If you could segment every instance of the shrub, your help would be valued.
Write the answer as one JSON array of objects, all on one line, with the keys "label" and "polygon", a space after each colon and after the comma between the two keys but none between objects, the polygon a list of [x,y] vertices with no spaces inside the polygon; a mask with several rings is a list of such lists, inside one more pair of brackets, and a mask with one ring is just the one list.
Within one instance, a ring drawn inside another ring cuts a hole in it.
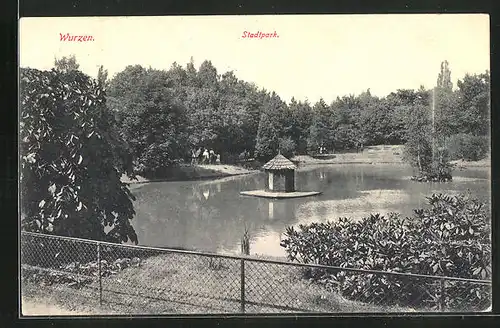
[{"label": "shrub", "polygon": [[422,182],[447,182],[452,180],[452,175],[451,175],[454,165],[448,162],[443,162],[439,161],[433,163],[427,168],[421,172],[416,176],[411,177],[411,180]]},{"label": "shrub", "polygon": [[447,182],[452,180],[452,172],[454,165],[449,162],[450,158],[448,150],[444,147],[436,147],[433,157],[432,153],[432,149],[430,147],[424,161],[420,160],[417,167],[419,170],[418,175],[411,177],[411,180],[422,182]]},{"label": "shrub", "polygon": [[134,198],[126,184],[120,181],[122,173],[130,173],[129,159],[123,146],[123,141],[114,129],[115,123],[113,114],[107,109],[104,90],[97,82],[81,72],[72,70],[66,73],[21,68],[20,73],[20,177],[21,211],[23,215],[21,223],[22,228],[29,231],[117,242],[131,241],[137,243],[137,236],[130,222],[134,215],[133,202]]},{"label": "shrub", "polygon": [[[483,203],[464,195],[453,197],[440,194],[428,198],[429,208],[415,210],[414,217],[404,219],[393,212],[386,217],[377,214],[373,214],[359,221],[342,218],[335,222],[317,223],[299,226],[299,230],[288,227],[281,245],[285,249],[290,260],[301,262],[352,268],[423,274],[427,274],[479,279],[491,279],[491,255],[489,214]],[[323,270],[308,270],[307,277],[328,288],[337,290],[346,297],[360,301],[370,301],[375,298],[381,302],[392,304],[432,307],[438,306],[440,289],[435,280],[419,280],[378,275],[343,272],[327,272]],[[485,305],[488,291],[479,286],[465,289],[457,283],[446,283],[446,294],[453,296],[446,299],[446,307],[471,309],[475,306]]]},{"label": "shrub", "polygon": [[208,260],[208,268],[212,270],[217,271],[225,269],[227,269],[227,267],[220,258],[216,258],[210,257],[206,260]]},{"label": "shrub", "polygon": [[468,161],[476,161],[485,158],[489,150],[489,141],[487,137],[483,136],[476,136],[469,134],[455,134],[448,139],[447,143],[447,147],[449,151],[452,160],[462,159]]}]

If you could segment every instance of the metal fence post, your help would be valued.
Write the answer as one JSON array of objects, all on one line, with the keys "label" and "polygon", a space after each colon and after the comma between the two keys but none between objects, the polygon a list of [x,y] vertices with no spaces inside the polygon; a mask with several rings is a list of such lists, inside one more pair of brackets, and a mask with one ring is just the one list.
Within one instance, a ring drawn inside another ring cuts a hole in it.
[{"label": "metal fence post", "polygon": [[241,270],[241,275],[240,279],[241,289],[240,287],[241,294],[240,299],[241,297],[241,312],[244,313],[245,313],[245,263],[243,258],[241,258],[241,262],[240,266]]},{"label": "metal fence post", "polygon": [[444,311],[445,307],[445,281],[442,277],[440,280],[440,294],[439,305],[439,309],[440,311]]},{"label": "metal fence post", "polygon": [[97,254],[98,268],[99,286],[99,304],[102,305],[102,280],[101,261],[101,246],[100,242],[97,242]]}]

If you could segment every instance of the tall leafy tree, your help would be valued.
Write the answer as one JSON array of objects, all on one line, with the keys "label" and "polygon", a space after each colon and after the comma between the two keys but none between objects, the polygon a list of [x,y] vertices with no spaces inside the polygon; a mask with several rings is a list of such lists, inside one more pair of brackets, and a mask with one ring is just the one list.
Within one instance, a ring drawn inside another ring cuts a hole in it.
[{"label": "tall leafy tree", "polygon": [[457,132],[484,136],[489,135],[490,99],[490,74],[487,70],[485,73],[479,74],[466,74],[464,78],[457,83],[458,88],[457,95],[457,107],[458,123],[456,128]]},{"label": "tall leafy tree", "polygon": [[453,85],[451,81],[451,70],[447,61],[443,61],[441,64],[441,69],[438,75],[437,84],[432,92],[431,105],[432,103],[433,132],[436,146],[444,146],[446,143],[446,139],[453,134],[457,126],[456,103],[456,96],[453,90]]},{"label": "tall leafy tree", "polygon": [[367,92],[360,95],[360,97],[356,97],[352,95],[341,97],[337,97],[337,99],[330,104],[327,114],[328,118],[324,118],[323,120],[328,123],[326,128],[327,134],[327,143],[329,148],[341,149],[352,148],[363,143],[361,130],[362,126],[361,121],[361,115],[364,108],[361,106],[368,106],[368,103],[371,103],[371,96],[368,90]]},{"label": "tall leafy tree", "polygon": [[214,147],[218,137],[218,124],[221,123],[221,119],[219,110],[220,98],[219,93],[211,91],[209,88],[197,88],[188,94],[187,99],[185,104],[187,109],[189,126],[189,143],[192,147],[196,147],[200,146],[205,147]]},{"label": "tall leafy tree", "polygon": [[227,153],[236,155],[245,152],[250,152],[255,146],[255,137],[257,133],[259,112],[260,112],[256,97],[256,89],[249,85],[237,79],[233,72],[228,72],[223,75],[219,84],[220,100],[219,110],[222,118],[213,124],[220,126],[218,133],[219,138],[218,143],[218,151],[223,151]]},{"label": "tall leafy tree", "polygon": [[75,55],[71,55],[69,56],[64,56],[60,59],[56,58],[54,60],[54,65],[56,70],[60,72],[64,72],[64,73],[72,71],[79,70],[79,65],[77,62]]},{"label": "tall leafy tree", "polygon": [[444,60],[441,64],[440,73],[438,74],[437,85],[438,88],[448,91],[452,91],[453,87],[453,85],[451,79],[451,70],[450,70],[448,61]]},{"label": "tall leafy tree", "polygon": [[210,61],[206,60],[201,64],[197,74],[197,78],[199,85],[199,87],[203,88],[216,89],[218,86],[219,78],[217,72],[217,70]]},{"label": "tall leafy tree", "polygon": [[290,118],[291,122],[290,137],[293,141],[296,147],[297,152],[303,154],[307,153],[307,139],[309,136],[309,129],[312,123],[312,109],[308,102],[297,102],[293,97],[289,106]]},{"label": "tall leafy tree", "polygon": [[169,82],[168,85],[174,98],[174,101],[178,103],[183,105],[184,107],[187,102],[187,97],[191,90],[188,83],[188,78],[186,70],[181,66],[175,62],[174,62],[166,73],[166,76]]},{"label": "tall leafy tree", "polygon": [[322,98],[312,107],[313,116],[311,125],[309,129],[309,137],[307,143],[309,151],[317,151],[319,147],[324,146],[322,147],[333,148],[332,123],[332,112],[329,106],[325,102]]},{"label": "tall leafy tree", "polygon": [[252,155],[256,146],[259,123],[262,111],[264,110],[264,103],[267,96],[263,91],[259,92],[257,87],[253,84],[244,82],[239,80],[240,90],[243,90],[240,96],[245,108],[244,118],[244,123],[242,127],[243,139],[242,149],[247,153]]},{"label": "tall leafy tree", "polygon": [[108,104],[112,110],[122,113],[132,113],[137,111],[137,109],[143,107],[144,103],[144,96],[147,91],[143,82],[146,78],[147,72],[146,68],[139,65],[128,65],[125,69],[114,76],[109,85],[108,96]]},{"label": "tall leafy tree", "polygon": [[173,93],[172,84],[167,72],[153,69],[145,69],[139,66],[130,66],[116,75],[110,84],[110,95],[113,99],[112,108],[117,111],[120,118],[120,127],[122,135],[127,142],[134,158],[135,168],[139,173],[148,176],[162,176],[168,174],[168,170],[177,160],[186,156],[187,152],[187,120],[184,106],[179,102]]},{"label": "tall leafy tree", "polygon": [[431,132],[432,130],[428,106],[416,105],[411,108],[408,113],[407,120],[406,142],[404,149],[404,157],[406,161],[421,172],[429,170],[432,164],[432,147]]},{"label": "tall leafy tree", "polygon": [[[280,149],[280,139],[286,137],[285,128],[285,116],[289,113],[286,105],[275,92],[272,92],[270,96],[266,99],[259,123],[255,153],[256,157],[263,160],[268,160],[277,154]],[[281,145],[288,144],[287,141],[281,140]]]},{"label": "tall leafy tree", "polygon": [[377,99],[376,97],[372,96],[370,89],[365,90],[367,91],[361,93],[357,98],[358,99],[353,99],[352,95],[350,98],[344,97],[344,101],[343,102],[349,107],[357,107],[362,109],[366,109],[371,107],[374,101],[378,100]]},{"label": "tall leafy tree", "polygon": [[385,103],[389,112],[389,117],[390,125],[388,128],[387,143],[394,144],[402,144],[406,142],[407,118],[410,112],[415,106],[419,105],[427,106],[426,102],[428,97],[428,92],[422,85],[420,90],[406,89],[399,89],[395,92],[391,93],[383,100]]},{"label": "tall leafy tree", "polygon": [[109,85],[108,75],[108,71],[101,65],[98,70],[97,78],[98,84],[99,82],[100,87],[106,90]]},{"label": "tall leafy tree", "polygon": [[228,88],[220,89],[217,71],[210,61],[204,61],[197,72],[194,68],[192,59],[187,68],[187,78],[189,87],[185,104],[187,109],[189,124],[189,143],[191,148],[201,147],[214,148],[219,150],[231,145],[227,140],[222,140],[232,136],[227,131],[235,127],[230,121],[235,117],[227,111],[235,99],[231,94],[232,89]]},{"label": "tall leafy tree", "polygon": [[192,87],[196,87],[200,85],[198,85],[197,76],[197,71],[194,65],[194,60],[192,56],[189,63],[187,63],[186,68],[186,74],[187,82],[188,86]]},{"label": "tall leafy tree", "polygon": [[121,142],[112,129],[114,118],[107,108],[105,94],[98,82],[76,70],[64,71],[60,70],[44,71],[21,68],[20,73],[20,149],[21,175],[20,179],[22,223],[23,229],[38,232],[118,242],[131,241],[137,243],[137,236],[130,222],[135,213],[132,205],[133,196],[126,185],[120,181],[122,174],[127,173],[123,165],[115,160],[121,156],[117,147]]},{"label": "tall leafy tree", "polygon": [[169,77],[169,78],[172,82],[174,87],[182,86],[186,86],[187,84],[187,79],[188,79],[186,71],[184,70],[182,66],[181,66],[175,62],[171,65],[171,66],[167,73]]},{"label": "tall leafy tree", "polygon": [[393,136],[394,131],[393,126],[393,108],[390,107],[384,99],[373,99],[370,104],[370,106],[362,111],[360,115],[361,127],[366,144],[371,145],[385,144],[389,143],[395,139]]}]

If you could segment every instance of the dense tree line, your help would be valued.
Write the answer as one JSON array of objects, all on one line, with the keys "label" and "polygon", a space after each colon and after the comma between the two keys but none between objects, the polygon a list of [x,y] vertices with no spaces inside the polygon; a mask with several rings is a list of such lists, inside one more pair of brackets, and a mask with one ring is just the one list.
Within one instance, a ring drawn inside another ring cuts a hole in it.
[{"label": "dense tree line", "polygon": [[[487,135],[489,114],[489,72],[477,75],[467,75],[458,82],[458,88],[453,92],[448,64],[444,61],[436,88],[428,90],[422,87],[417,90],[398,90],[382,98],[372,95],[369,89],[356,96],[352,95],[339,97],[328,105],[322,98],[314,104],[293,99],[288,105],[275,92],[257,88],[254,84],[239,80],[232,71],[220,75],[210,61],[204,61],[197,71],[192,60],[184,68],[175,63],[166,71],[129,65],[109,82],[108,103],[117,116],[121,133],[127,141],[134,156],[136,167],[140,173],[156,174],[176,161],[188,157],[192,149],[211,148],[222,155],[222,161],[230,162],[243,154],[266,160],[275,155],[279,150],[286,155],[315,153],[322,147],[328,151],[356,150],[369,145],[410,143],[417,147],[428,148],[431,141],[428,136],[441,136],[443,142],[456,142],[457,134],[471,139]],[[434,126],[431,110],[434,101]]]}]

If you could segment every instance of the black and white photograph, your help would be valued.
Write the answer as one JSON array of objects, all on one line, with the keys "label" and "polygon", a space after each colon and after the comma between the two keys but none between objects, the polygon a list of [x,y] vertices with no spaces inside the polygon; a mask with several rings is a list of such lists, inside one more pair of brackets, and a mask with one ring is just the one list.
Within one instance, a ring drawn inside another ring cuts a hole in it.
[{"label": "black and white photograph", "polygon": [[21,317],[171,315],[446,313],[488,313],[492,303],[490,60],[490,22],[488,14],[331,14],[325,15],[267,15],[28,17],[19,20],[19,296]]}]

